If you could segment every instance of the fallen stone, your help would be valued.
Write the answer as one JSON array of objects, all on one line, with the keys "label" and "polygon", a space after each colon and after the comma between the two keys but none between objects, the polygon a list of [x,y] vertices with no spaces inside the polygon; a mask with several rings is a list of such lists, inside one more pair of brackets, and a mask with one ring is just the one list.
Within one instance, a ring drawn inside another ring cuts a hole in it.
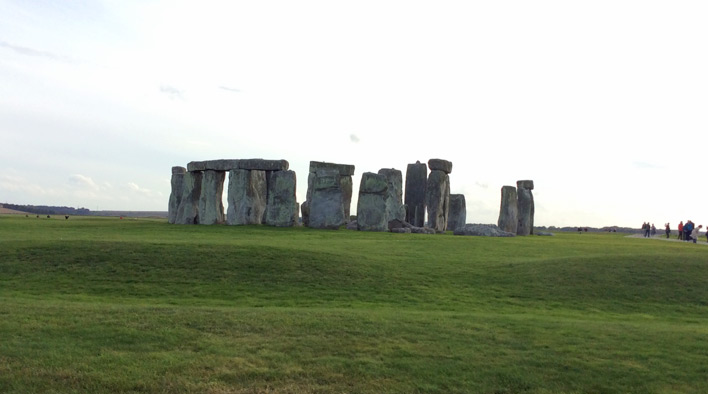
[{"label": "fallen stone", "polygon": [[466,202],[464,194],[450,194],[449,201],[449,213],[447,223],[447,231],[453,231],[458,228],[464,226],[466,223]]},{"label": "fallen stone", "polygon": [[410,229],[412,233],[423,234],[437,234],[436,230],[428,227],[421,227],[415,226],[410,228]]},{"label": "fallen stone", "polygon": [[409,234],[412,232],[410,228],[395,228],[390,231],[393,233],[405,233]]},{"label": "fallen stone", "polygon": [[442,171],[446,173],[446,174],[450,174],[452,170],[452,162],[446,160],[440,159],[430,159],[428,162],[428,166],[431,171]]},{"label": "fallen stone", "polygon": [[391,231],[396,228],[410,228],[415,227],[411,225],[411,224],[401,220],[397,219],[392,219],[394,220],[389,220],[388,225],[389,230]]},{"label": "fallen stone", "polygon": [[264,220],[264,216],[267,202],[267,184],[265,171],[235,169],[229,172],[228,199],[227,224],[232,225],[239,225],[262,224]]},{"label": "fallen stone", "polygon": [[518,225],[518,200],[516,187],[511,186],[503,186],[501,189],[501,200],[499,216],[497,226],[504,231],[516,234]]},{"label": "fallen stone", "polygon": [[405,221],[419,227],[423,227],[425,223],[425,216],[426,210],[425,201],[428,172],[428,168],[426,164],[418,161],[413,164],[408,164],[406,173],[405,196],[406,216]]},{"label": "fallen stone", "polygon": [[540,236],[555,236],[555,234],[554,233],[546,232],[536,232],[535,235]]},{"label": "fallen stone", "polygon": [[349,230],[358,230],[358,221],[356,220],[350,220],[346,225],[346,229]]},{"label": "fallen stone", "polygon": [[501,237],[511,237],[515,236],[515,234],[501,230],[497,225],[491,224],[466,224],[465,226],[461,227],[454,231],[454,235],[478,236]]}]

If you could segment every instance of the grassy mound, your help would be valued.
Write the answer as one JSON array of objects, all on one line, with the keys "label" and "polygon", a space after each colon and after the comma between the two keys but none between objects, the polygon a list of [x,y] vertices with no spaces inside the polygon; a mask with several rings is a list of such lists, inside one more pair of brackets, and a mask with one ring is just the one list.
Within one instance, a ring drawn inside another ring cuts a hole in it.
[{"label": "grassy mound", "polygon": [[626,238],[619,234],[559,234],[554,237],[489,238],[271,228],[256,226],[173,226],[159,220],[126,220],[98,218],[42,219],[0,215],[0,392],[205,392],[209,393],[274,392],[480,392],[484,393],[617,392],[708,392],[708,287],[708,248],[698,245]]}]

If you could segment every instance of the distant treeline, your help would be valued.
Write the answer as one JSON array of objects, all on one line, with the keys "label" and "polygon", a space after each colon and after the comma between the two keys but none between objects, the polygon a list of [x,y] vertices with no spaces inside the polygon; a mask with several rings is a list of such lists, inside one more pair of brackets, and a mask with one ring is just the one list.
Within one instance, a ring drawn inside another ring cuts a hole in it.
[{"label": "distant treeline", "polygon": [[85,208],[76,208],[63,206],[21,205],[5,203],[1,205],[5,208],[28,213],[44,215],[90,215],[91,213],[89,209]]}]

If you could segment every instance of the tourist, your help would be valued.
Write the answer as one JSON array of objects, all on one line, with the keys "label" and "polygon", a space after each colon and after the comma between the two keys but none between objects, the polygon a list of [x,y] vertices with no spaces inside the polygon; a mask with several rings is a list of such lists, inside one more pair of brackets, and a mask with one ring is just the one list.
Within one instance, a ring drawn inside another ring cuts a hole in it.
[{"label": "tourist", "polygon": [[655,236],[656,234],[656,228],[654,224],[652,222],[651,227],[651,236]]},{"label": "tourist", "polygon": [[682,220],[678,225],[678,239],[681,240],[683,239],[683,233],[684,225]]},{"label": "tourist", "polygon": [[642,228],[644,232],[644,237],[648,238],[650,235],[651,228],[649,222],[645,222],[642,227]]},{"label": "tourist", "polygon": [[684,236],[683,240],[687,242],[691,240],[691,236],[692,232],[694,229],[694,225],[691,220],[688,220],[684,226],[683,228],[684,230]]},{"label": "tourist", "polygon": [[665,231],[667,240],[670,236],[670,232],[671,232],[670,228],[670,224],[668,223],[665,224]]},{"label": "tourist", "polygon": [[694,244],[697,243],[698,235],[699,237],[699,232],[702,227],[702,225],[700,225],[693,229],[691,236]]}]

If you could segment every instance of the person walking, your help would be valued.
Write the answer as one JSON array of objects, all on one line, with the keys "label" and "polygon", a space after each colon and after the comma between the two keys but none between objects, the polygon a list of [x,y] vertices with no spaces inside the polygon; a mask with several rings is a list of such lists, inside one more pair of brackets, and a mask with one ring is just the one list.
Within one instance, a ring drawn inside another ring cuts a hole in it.
[{"label": "person walking", "polygon": [[670,228],[670,224],[668,223],[665,224],[665,231],[667,240],[670,236],[670,232],[671,232]]},{"label": "person walking", "polygon": [[643,237],[648,237],[648,234],[650,230],[649,225],[647,222],[644,222],[641,228],[642,230]]},{"label": "person walking", "polygon": [[692,230],[692,232],[691,236],[694,244],[698,242],[697,241],[699,234],[700,229],[704,226],[700,225],[698,226]]},{"label": "person walking", "polygon": [[682,220],[678,225],[678,239],[681,240],[683,239],[683,231],[684,225]]},{"label": "person walking", "polygon": [[651,227],[651,235],[652,237],[656,235],[656,228],[654,224],[652,222]]}]

